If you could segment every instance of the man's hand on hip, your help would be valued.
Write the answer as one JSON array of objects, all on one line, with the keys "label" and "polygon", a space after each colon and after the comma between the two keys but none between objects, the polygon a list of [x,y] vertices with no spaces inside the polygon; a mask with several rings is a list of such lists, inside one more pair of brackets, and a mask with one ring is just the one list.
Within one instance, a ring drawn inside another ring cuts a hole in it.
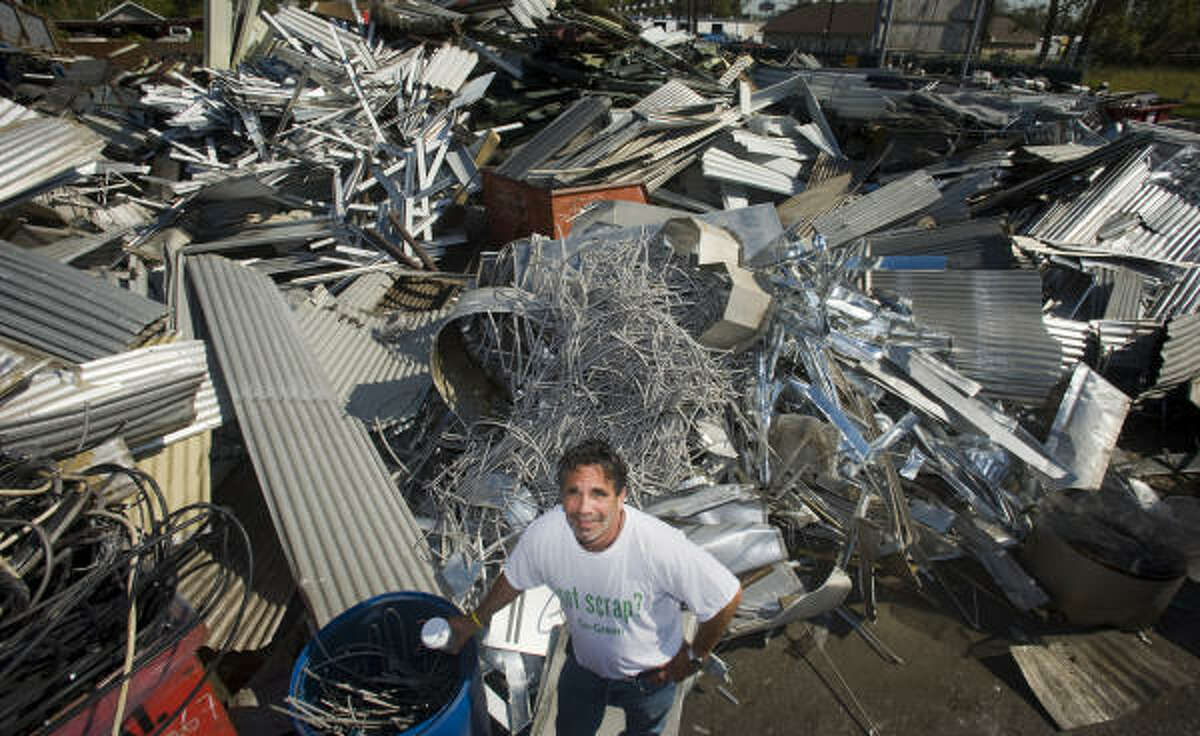
[{"label": "man's hand on hip", "polygon": [[659,670],[662,674],[658,681],[663,682],[667,681],[680,682],[696,672],[699,668],[691,661],[688,643],[684,642],[674,657],[670,660]]}]

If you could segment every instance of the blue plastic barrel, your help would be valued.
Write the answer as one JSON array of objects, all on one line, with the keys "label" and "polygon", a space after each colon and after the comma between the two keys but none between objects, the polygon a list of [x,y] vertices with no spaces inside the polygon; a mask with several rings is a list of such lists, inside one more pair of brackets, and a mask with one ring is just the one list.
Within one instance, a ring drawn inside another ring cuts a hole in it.
[{"label": "blue plastic barrel", "polygon": [[[316,685],[306,673],[306,667],[318,671],[331,666],[330,658],[359,647],[380,645],[382,631],[387,631],[389,647],[398,656],[444,656],[421,649],[420,632],[423,621],[433,617],[449,617],[460,613],[452,603],[440,597],[413,590],[382,594],[351,607],[330,621],[303,649],[293,667],[289,688],[291,697],[308,702]],[[400,732],[409,736],[489,736],[490,728],[478,665],[477,641],[473,638],[456,657],[458,688],[451,688],[452,695],[442,707],[424,720]],[[320,730],[293,716],[293,723],[298,733],[308,736],[317,736]]]}]

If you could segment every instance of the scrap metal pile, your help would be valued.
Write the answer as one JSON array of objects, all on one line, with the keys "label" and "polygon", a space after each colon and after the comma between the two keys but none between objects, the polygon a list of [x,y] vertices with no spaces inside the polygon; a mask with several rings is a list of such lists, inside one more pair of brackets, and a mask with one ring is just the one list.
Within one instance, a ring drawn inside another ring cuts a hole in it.
[{"label": "scrap metal pile", "polygon": [[[0,104],[0,473],[4,473],[0,671],[30,703],[62,685],[43,642],[50,610],[72,626],[94,611],[110,648],[85,663],[98,678],[129,671],[157,651],[176,592],[207,620],[211,647],[254,651],[272,642],[293,594],[316,626],[380,592],[420,589],[468,605],[487,589],[524,526],[556,502],[555,465],[563,449],[589,435],[607,436],[631,464],[631,502],[679,527],[743,578],[745,593],[730,635],[767,631],[827,613],[874,619],[876,576],[885,568],[939,589],[972,626],[978,624],[942,561],[967,556],[985,572],[971,584],[994,588],[1020,612],[1055,606],[1055,597],[1015,554],[1034,529],[1040,508],[1079,488],[1137,500],[1165,538],[1185,538],[1186,523],[1138,477],[1146,466],[1118,446],[1127,415],[1183,410],[1200,374],[1200,136],[1156,126],[1107,127],[1093,97],[919,82],[894,73],[776,67],[656,42],[630,22],[528,0],[451,9],[413,0],[375,4],[370,25],[288,7],[249,19],[240,65],[227,72],[156,63],[83,93],[29,73]],[[527,726],[549,641],[488,635],[480,656],[507,679],[493,716],[515,734]],[[548,228],[490,250],[502,212],[486,191],[590,192]],[[17,731],[44,727],[85,687],[81,682],[19,724]],[[254,544],[254,564],[225,544],[237,519]],[[605,188],[638,187],[643,201],[605,201]],[[1195,547],[1154,569],[1195,566]]]}]

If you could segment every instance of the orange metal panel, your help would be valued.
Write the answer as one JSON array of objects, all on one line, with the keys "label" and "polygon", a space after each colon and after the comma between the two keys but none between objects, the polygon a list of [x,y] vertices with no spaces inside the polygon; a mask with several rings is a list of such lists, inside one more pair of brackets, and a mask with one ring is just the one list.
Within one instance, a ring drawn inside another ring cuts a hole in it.
[{"label": "orange metal panel", "polygon": [[646,203],[648,199],[644,184],[603,184],[572,188],[544,189],[504,177],[491,170],[484,169],[484,201],[487,212],[491,243],[501,245],[536,232],[555,238],[564,236],[570,232],[573,219],[589,203],[604,200],[622,200]]}]

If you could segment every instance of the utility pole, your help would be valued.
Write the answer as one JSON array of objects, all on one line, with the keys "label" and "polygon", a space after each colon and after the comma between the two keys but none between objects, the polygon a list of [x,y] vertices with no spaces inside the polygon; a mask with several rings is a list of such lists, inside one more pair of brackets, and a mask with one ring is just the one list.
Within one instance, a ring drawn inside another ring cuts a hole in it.
[{"label": "utility pole", "polygon": [[829,0],[827,21],[824,30],[824,50],[826,54],[829,54],[831,45],[830,41],[833,19],[834,21],[835,1]]},{"label": "utility pole", "polygon": [[969,38],[961,73],[961,76],[964,80],[968,74],[973,56],[978,50],[984,21],[987,16],[989,8],[989,0],[977,0],[977,6],[973,29]]},{"label": "utility pole", "polygon": [[878,5],[876,27],[876,49],[879,55],[878,66],[882,68],[887,66],[887,47],[894,7],[894,0],[880,0]]}]

